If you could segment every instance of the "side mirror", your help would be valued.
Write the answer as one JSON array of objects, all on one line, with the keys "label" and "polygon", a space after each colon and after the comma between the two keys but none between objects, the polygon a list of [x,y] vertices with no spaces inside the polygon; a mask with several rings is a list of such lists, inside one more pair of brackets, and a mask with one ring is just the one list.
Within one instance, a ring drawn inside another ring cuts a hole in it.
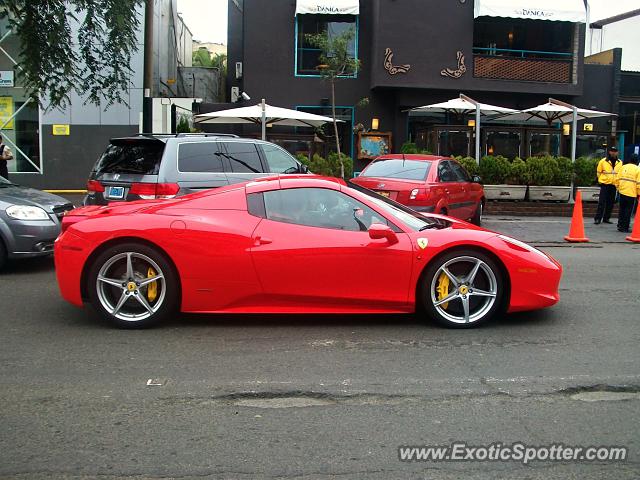
[{"label": "side mirror", "polygon": [[305,165],[300,163],[299,172],[303,174],[307,174],[309,171],[308,167]]},{"label": "side mirror", "polygon": [[389,226],[378,223],[373,223],[368,230],[370,238],[375,240],[380,239],[386,239],[390,245],[398,243],[398,239],[396,234]]},{"label": "side mirror", "polygon": [[475,183],[482,183],[482,180],[480,176],[476,175],[475,174],[472,178],[472,181]]}]

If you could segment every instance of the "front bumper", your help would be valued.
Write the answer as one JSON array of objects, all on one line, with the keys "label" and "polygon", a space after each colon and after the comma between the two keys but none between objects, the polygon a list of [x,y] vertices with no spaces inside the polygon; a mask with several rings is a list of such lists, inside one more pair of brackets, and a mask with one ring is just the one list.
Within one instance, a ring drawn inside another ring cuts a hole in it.
[{"label": "front bumper", "polygon": [[43,256],[52,254],[55,240],[60,233],[61,228],[60,223],[56,220],[29,221],[23,220],[9,220],[4,223],[3,233],[3,237],[6,243],[9,258],[13,259]]}]

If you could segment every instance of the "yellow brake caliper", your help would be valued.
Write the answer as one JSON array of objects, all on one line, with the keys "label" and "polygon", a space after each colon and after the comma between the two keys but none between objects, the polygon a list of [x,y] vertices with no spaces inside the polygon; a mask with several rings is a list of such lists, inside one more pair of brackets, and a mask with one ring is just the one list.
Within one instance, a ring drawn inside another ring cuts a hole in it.
[{"label": "yellow brake caliper", "polygon": [[[152,302],[157,298],[158,290],[157,282],[153,281],[147,285],[147,297],[150,302]],[[147,278],[151,278],[156,276],[157,274],[153,268],[149,267],[148,269]]]},{"label": "yellow brake caliper", "polygon": [[[450,281],[449,277],[443,272],[438,278],[438,284],[436,290],[438,294],[438,300],[441,300],[445,298],[449,295],[449,291]],[[447,302],[443,304],[442,303],[441,307],[446,310],[449,302]]]}]

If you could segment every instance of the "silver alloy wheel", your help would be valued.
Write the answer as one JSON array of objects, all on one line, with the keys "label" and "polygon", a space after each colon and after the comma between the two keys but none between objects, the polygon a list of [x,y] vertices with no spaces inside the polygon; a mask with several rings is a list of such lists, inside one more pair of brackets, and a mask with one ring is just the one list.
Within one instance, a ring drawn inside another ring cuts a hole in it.
[{"label": "silver alloy wheel", "polygon": [[[133,252],[122,252],[111,257],[99,270],[95,285],[99,301],[109,314],[120,320],[133,322],[143,320],[151,316],[162,306],[166,292],[166,286],[164,274],[156,262],[144,254]],[[147,299],[149,286],[156,281],[157,294],[155,299],[151,301]],[[148,277],[149,267],[155,271],[155,276]]]},{"label": "silver alloy wheel", "polygon": [[[478,258],[470,256],[461,256],[450,259],[438,269],[431,282],[430,295],[433,306],[442,317],[453,323],[462,324],[474,323],[482,319],[491,309],[495,303],[498,293],[498,283],[495,274],[490,266]],[[445,274],[454,290],[444,298],[439,298],[438,285],[441,274]]]}]

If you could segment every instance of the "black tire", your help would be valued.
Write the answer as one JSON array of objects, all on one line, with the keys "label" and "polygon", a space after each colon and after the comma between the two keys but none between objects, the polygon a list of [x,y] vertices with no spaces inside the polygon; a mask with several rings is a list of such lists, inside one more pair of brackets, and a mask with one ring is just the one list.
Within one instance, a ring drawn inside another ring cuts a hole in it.
[{"label": "black tire", "polygon": [[7,250],[1,237],[0,240],[0,271],[2,271],[6,265],[8,260],[8,257]]},{"label": "black tire", "polygon": [[[123,243],[107,249],[97,256],[89,268],[86,289],[91,304],[98,314],[108,322],[120,328],[132,329],[147,328],[158,324],[176,312],[179,298],[179,282],[173,265],[157,250],[147,245],[136,243]],[[153,281],[154,297],[150,292],[151,284],[131,287],[132,283],[144,284],[153,276],[150,269],[158,270],[162,278],[156,274],[157,281]],[[107,268],[103,272],[103,276],[123,283],[116,286],[97,279],[103,268]],[[128,277],[128,258],[131,258],[133,278]],[[115,308],[123,298],[124,300],[119,309]],[[113,308],[107,309],[107,304]],[[145,274],[145,264],[147,269]]]},{"label": "black tire", "polygon": [[[428,316],[439,324],[449,328],[471,328],[476,327],[488,321],[503,309],[503,300],[506,288],[502,272],[495,260],[488,255],[479,251],[465,249],[452,251],[439,256],[428,265],[421,279],[420,292],[420,298]],[[444,266],[456,279],[460,288],[454,288],[454,282],[442,271]],[[469,282],[464,278],[469,276],[478,262],[480,262],[474,280]],[[451,296],[451,300],[439,306],[435,305]],[[467,304],[467,314],[465,318],[465,300]],[[484,294],[493,293],[493,297]],[[446,283],[446,289],[442,283]]]},{"label": "black tire", "polygon": [[474,225],[481,226],[484,204],[481,200],[477,205],[475,213],[470,222],[474,224]]}]

